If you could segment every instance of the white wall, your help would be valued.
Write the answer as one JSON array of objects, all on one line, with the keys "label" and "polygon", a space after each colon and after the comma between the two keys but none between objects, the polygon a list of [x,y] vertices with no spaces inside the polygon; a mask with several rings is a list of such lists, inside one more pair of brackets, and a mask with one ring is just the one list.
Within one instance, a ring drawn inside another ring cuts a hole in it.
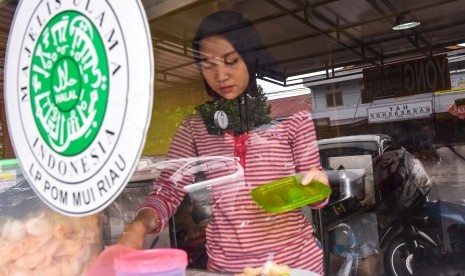
[{"label": "white wall", "polygon": [[[314,119],[319,118],[324,118],[329,117],[332,125],[343,123],[351,123],[352,120],[367,118],[367,109],[374,107],[395,104],[403,104],[424,101],[432,101],[434,113],[446,112],[455,99],[461,98],[465,98],[465,91],[459,91],[443,93],[427,93],[411,96],[392,98],[372,101],[373,103],[361,104],[362,73],[355,77],[350,79],[332,83],[329,82],[313,86],[309,85],[312,92],[312,116]],[[342,91],[343,101],[343,106],[326,108],[326,92],[333,91]],[[459,84],[460,79],[465,80],[465,71],[459,73],[451,74],[452,89],[457,89]]]}]

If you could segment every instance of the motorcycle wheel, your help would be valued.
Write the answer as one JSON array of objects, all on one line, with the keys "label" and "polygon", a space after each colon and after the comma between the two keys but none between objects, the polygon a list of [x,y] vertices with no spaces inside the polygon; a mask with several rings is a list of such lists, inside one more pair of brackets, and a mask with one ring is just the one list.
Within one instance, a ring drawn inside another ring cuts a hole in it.
[{"label": "motorcycle wheel", "polygon": [[[393,242],[389,244],[385,250],[384,255],[384,265],[386,276],[408,276],[413,275],[413,269],[412,271],[413,261],[413,254],[408,247],[406,238],[401,237],[397,237]],[[424,245],[421,241],[418,246],[424,247]]]}]

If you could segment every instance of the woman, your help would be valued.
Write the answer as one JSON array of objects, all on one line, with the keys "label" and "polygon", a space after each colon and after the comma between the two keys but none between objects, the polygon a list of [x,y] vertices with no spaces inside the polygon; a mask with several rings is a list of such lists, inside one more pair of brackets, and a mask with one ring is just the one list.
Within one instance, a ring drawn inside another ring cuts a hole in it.
[{"label": "woman", "polygon": [[[257,87],[256,76],[266,66],[273,65],[273,60],[263,46],[258,34],[251,24],[239,14],[231,11],[222,11],[212,14],[202,21],[193,40],[195,60],[204,79],[206,90],[213,100],[197,107],[197,114],[191,116],[181,123],[167,155],[168,160],[200,156],[222,156],[237,157],[245,173],[242,179],[211,189],[212,215],[206,230],[208,261],[208,269],[215,271],[240,272],[246,267],[259,267],[269,260],[292,267],[323,273],[322,253],[315,243],[312,226],[299,209],[279,214],[270,214],[259,208],[250,197],[251,189],[265,183],[297,173],[306,173],[301,184],[306,185],[314,178],[328,184],[326,177],[321,171],[314,129],[308,110],[299,112],[280,123],[272,122],[263,96]],[[169,172],[164,171],[154,183],[154,191],[143,205],[134,222],[129,225],[118,243],[142,249],[144,235],[149,232],[161,231],[176,210],[185,195],[184,186],[195,181],[194,177],[186,177],[174,184],[171,180]],[[218,121],[218,110],[227,120]],[[215,176],[207,173],[204,177],[208,179]],[[323,207],[324,203],[312,207]]]}]

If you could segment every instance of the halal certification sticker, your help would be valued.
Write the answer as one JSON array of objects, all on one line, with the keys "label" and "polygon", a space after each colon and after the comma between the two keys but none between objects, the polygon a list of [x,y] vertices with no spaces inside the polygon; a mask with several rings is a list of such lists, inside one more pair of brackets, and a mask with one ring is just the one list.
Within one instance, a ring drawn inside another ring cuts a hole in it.
[{"label": "halal certification sticker", "polygon": [[102,210],[116,198],[126,185],[135,168],[140,156],[149,124],[152,106],[153,74],[153,61],[150,35],[144,9],[139,1],[53,1],[27,0],[18,4],[8,41],[5,74],[5,99],[9,130],[14,149],[26,179],[41,199],[52,208],[64,214],[78,216],[91,214]]},{"label": "halal certification sticker", "polygon": [[[70,156],[81,153],[92,143],[99,131],[103,121],[108,102],[109,86],[109,71],[104,42],[95,25],[82,13],[74,11],[65,11],[56,15],[45,25],[37,39],[37,43],[32,53],[31,66],[32,71],[29,86],[30,101],[36,125],[42,138],[51,149],[60,154]],[[62,27],[62,31],[56,34],[60,36],[55,39],[48,39],[53,32]],[[47,59],[43,60],[46,53]]]}]

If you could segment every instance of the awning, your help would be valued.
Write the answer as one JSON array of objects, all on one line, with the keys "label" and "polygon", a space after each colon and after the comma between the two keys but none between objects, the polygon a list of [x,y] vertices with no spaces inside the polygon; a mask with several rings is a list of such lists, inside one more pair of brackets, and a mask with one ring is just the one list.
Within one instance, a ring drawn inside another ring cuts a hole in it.
[{"label": "awning", "polygon": [[[465,41],[465,2],[458,0],[440,0],[418,1],[383,0],[371,1],[361,0],[181,0],[142,0],[149,21],[153,41],[156,71],[155,88],[161,90],[173,87],[190,87],[199,81],[199,74],[192,60],[191,41],[194,33],[200,21],[211,12],[224,9],[240,11],[254,23],[267,47],[279,63],[279,67],[274,67],[261,77],[283,85],[288,85],[287,79],[307,73],[327,70],[327,79],[339,75],[335,68],[359,66],[376,66],[399,60],[431,55],[453,50],[457,52],[457,47],[450,49],[445,48]],[[0,55],[3,60],[9,25],[18,1],[0,0]],[[395,32],[392,28],[396,17],[403,10],[409,10],[422,22],[419,28]],[[460,55],[464,52],[459,50],[456,54]]]}]

